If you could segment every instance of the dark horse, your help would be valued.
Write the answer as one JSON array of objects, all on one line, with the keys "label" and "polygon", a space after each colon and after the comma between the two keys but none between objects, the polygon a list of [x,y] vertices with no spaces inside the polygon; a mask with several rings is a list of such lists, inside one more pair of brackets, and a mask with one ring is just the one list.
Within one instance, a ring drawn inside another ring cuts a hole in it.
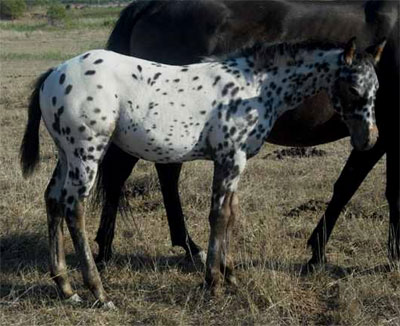
[{"label": "dark horse", "polygon": [[[108,41],[107,48],[116,52],[170,64],[187,64],[200,61],[203,56],[225,53],[256,41],[280,41],[300,39],[310,39],[342,42],[355,35],[362,48],[384,37],[388,37],[388,42],[378,69],[380,86],[376,103],[376,117],[380,134],[377,144],[366,153],[353,150],[334,188],[333,196],[325,212],[308,241],[312,249],[311,266],[325,261],[325,246],[341,211],[353,195],[369,172],[385,152],[387,156],[387,181],[386,194],[390,211],[389,240],[389,257],[395,261],[400,259],[400,240],[399,213],[400,209],[399,142],[399,45],[398,2],[369,0],[365,3],[360,1],[339,2],[274,0],[270,1],[198,1],[139,1],[132,3],[123,10]],[[272,143],[289,146],[310,146],[330,142],[348,136],[348,131],[333,110],[320,109],[332,107],[325,93],[321,93],[304,103],[303,108],[285,113],[276,123],[268,140]],[[111,145],[99,169],[98,189],[103,195],[103,208],[100,227],[96,239],[99,245],[98,261],[110,259],[116,216],[124,183],[138,160]],[[201,251],[187,233],[178,192],[178,181],[182,164],[156,164],[167,214],[173,245],[182,246],[188,254],[196,255]]]}]

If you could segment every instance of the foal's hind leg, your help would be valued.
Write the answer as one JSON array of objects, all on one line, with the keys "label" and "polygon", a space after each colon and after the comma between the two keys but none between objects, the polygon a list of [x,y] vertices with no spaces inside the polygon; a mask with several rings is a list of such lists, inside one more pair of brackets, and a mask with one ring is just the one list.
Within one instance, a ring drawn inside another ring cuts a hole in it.
[{"label": "foal's hind leg", "polygon": [[[68,151],[66,154],[68,165],[68,171],[64,185],[63,192],[65,196],[64,198],[65,216],[68,228],[70,232],[77,255],[79,256],[82,272],[84,282],[94,295],[99,302],[105,304],[109,307],[113,307],[112,302],[108,298],[104,290],[97,268],[94,261],[85,228],[85,221],[83,207],[83,199],[87,197],[94,183],[98,167],[98,163],[102,157],[105,150],[104,145],[110,140],[106,136],[101,142],[100,136],[89,144],[76,142],[77,146],[79,145],[82,150],[77,157],[74,148],[69,147],[64,149]],[[96,148],[95,152],[91,148]]]},{"label": "foal's hind leg", "polygon": [[65,259],[63,235],[63,219],[62,190],[67,170],[66,162],[63,159],[61,154],[60,158],[54,171],[53,175],[45,193],[45,199],[47,211],[49,238],[50,260],[50,272],[60,291],[65,298],[70,298],[77,301],[81,301],[77,294],[74,294],[68,279]]}]

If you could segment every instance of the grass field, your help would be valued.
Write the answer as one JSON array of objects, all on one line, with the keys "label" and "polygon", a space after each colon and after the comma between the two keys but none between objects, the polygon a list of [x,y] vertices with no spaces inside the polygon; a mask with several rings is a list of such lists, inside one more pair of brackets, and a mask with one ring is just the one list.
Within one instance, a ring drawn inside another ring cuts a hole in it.
[{"label": "grass field", "polygon": [[[309,257],[306,241],[329,201],[333,185],[351,149],[347,139],[319,147],[323,154],[308,157],[279,155],[283,147],[266,145],[258,156],[250,160],[240,184],[241,213],[235,229],[233,249],[239,283],[239,289],[227,288],[223,297],[213,298],[198,287],[203,277],[202,267],[185,261],[183,250],[170,247],[169,234],[157,178],[152,164],[139,162],[128,186],[141,191],[130,191],[131,218],[119,219],[114,244],[115,257],[102,272],[103,283],[119,310],[107,311],[92,307],[95,299],[84,286],[69,235],[66,242],[67,260],[73,286],[87,302],[77,307],[62,301],[48,272],[47,226],[43,193],[55,164],[56,151],[45,129],[41,129],[41,164],[39,172],[28,180],[23,180],[18,164],[18,151],[26,119],[27,100],[33,80],[43,71],[65,59],[89,49],[103,47],[117,16],[118,9],[88,9],[70,14],[75,16],[63,26],[49,26],[39,12],[30,13],[18,22],[0,22],[0,192],[0,325],[400,325],[400,270],[388,268],[386,249],[388,210],[384,195],[385,179],[385,160],[381,160],[369,175],[340,218],[327,249],[329,264],[312,275],[300,276],[300,267]],[[180,184],[183,205],[191,235],[205,249],[208,241],[208,214],[212,165],[208,162],[185,163]],[[87,206],[87,228],[93,251],[98,251],[94,241],[99,219],[99,211]]]}]

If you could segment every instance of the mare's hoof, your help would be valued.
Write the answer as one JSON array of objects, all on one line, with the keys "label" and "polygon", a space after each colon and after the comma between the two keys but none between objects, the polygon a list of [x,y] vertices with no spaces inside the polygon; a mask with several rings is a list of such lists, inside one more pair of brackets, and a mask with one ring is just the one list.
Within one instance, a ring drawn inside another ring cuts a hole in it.
[{"label": "mare's hoof", "polygon": [[395,266],[400,264],[400,250],[398,247],[397,250],[390,250],[389,253],[389,259],[391,264]]},{"label": "mare's hoof", "polygon": [[390,260],[389,263],[389,268],[395,270],[400,270],[400,260]]},{"label": "mare's hoof", "polygon": [[76,294],[74,294],[68,298],[67,297],[66,301],[74,304],[81,303],[83,302],[83,300],[79,295],[75,293]]},{"label": "mare's hoof", "polygon": [[323,258],[319,258],[313,257],[304,265],[302,266],[301,271],[300,270],[301,275],[305,275],[313,273],[322,267],[326,264],[326,257],[324,256]]},{"label": "mare's hoof", "polygon": [[104,255],[105,254],[100,254],[95,257],[95,263],[98,265],[103,265],[107,263],[111,260],[112,256],[112,254]]}]

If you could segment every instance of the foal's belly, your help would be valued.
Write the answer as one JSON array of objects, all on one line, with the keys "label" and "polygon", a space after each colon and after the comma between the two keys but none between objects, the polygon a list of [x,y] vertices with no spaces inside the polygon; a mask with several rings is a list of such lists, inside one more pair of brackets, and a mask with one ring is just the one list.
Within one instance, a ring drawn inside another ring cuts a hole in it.
[{"label": "foal's belly", "polygon": [[120,149],[133,156],[142,159],[158,163],[171,163],[187,161],[204,158],[205,141],[201,138],[201,130],[198,128],[193,128],[189,131],[186,125],[177,126],[173,129],[169,129],[168,126],[160,127],[156,123],[144,121],[128,128],[117,128],[116,132],[113,138],[113,143],[117,145]]}]

